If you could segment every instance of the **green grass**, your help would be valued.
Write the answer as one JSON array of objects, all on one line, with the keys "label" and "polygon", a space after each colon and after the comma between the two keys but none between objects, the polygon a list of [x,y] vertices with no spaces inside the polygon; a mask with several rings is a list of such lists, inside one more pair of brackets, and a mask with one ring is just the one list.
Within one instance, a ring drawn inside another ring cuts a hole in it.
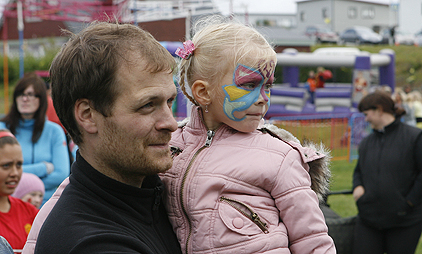
[{"label": "green grass", "polygon": [[[331,185],[331,191],[351,190],[352,186],[352,177],[355,165],[357,161],[350,162],[344,160],[338,161],[333,161],[331,165],[332,176]],[[346,217],[353,216],[357,214],[357,209],[354,201],[352,195],[333,195],[328,198],[328,203],[331,209],[341,216]],[[415,254],[422,254],[422,236],[417,247]]]}]

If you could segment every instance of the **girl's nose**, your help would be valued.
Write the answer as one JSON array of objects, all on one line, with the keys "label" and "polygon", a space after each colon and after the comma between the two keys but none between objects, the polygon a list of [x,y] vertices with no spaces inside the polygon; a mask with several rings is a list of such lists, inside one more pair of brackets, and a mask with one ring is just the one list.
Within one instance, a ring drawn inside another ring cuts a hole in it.
[{"label": "girl's nose", "polygon": [[270,101],[269,100],[269,98],[266,93],[264,87],[264,85],[263,85],[260,90],[260,95],[258,99],[258,101],[263,100],[266,102]]}]

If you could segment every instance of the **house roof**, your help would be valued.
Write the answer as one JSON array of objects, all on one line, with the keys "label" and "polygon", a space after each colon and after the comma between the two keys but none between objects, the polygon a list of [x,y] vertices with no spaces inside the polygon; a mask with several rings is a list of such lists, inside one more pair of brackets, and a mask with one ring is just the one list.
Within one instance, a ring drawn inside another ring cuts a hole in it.
[{"label": "house roof", "polygon": [[259,26],[254,28],[259,32],[272,44],[279,46],[293,45],[300,46],[310,46],[315,44],[315,40],[311,39],[305,35],[300,31],[296,29],[289,29],[281,27]]},{"label": "house roof", "polygon": [[[384,3],[370,1],[360,0],[341,0],[341,1],[356,2],[367,3],[371,4],[378,5],[388,6],[390,4]],[[295,2],[298,4],[299,4],[307,2],[324,1],[329,1],[327,0],[299,0]],[[340,0],[333,0],[335,1],[339,1]]]}]

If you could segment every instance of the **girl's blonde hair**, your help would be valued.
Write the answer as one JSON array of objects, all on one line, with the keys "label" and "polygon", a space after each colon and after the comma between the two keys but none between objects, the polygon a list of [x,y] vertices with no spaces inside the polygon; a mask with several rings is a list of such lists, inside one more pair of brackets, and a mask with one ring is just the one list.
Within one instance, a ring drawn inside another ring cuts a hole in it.
[{"label": "girl's blonde hair", "polygon": [[229,20],[217,15],[216,15],[199,20],[193,28],[194,35],[192,39],[195,49],[191,57],[187,59],[182,59],[179,67],[180,75],[179,83],[182,90],[189,100],[196,105],[198,104],[186,88],[186,82],[190,89],[195,80],[204,80],[214,85],[219,83],[228,70],[232,70],[240,62],[247,60],[252,62],[247,63],[255,66],[264,60],[267,61],[272,58],[276,64],[276,54],[273,48],[261,34],[253,28],[242,24],[236,21]]}]

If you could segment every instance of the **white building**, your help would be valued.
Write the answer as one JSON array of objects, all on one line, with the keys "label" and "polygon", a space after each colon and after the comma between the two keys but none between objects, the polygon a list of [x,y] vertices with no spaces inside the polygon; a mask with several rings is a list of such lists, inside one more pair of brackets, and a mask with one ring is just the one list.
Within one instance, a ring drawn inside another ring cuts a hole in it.
[{"label": "white building", "polygon": [[[397,25],[398,17],[397,19],[398,14],[389,4],[375,3],[367,1],[351,0],[305,0],[297,2],[297,21],[298,29],[305,29],[306,26],[313,24],[326,25],[336,32],[340,32],[351,26],[365,26],[375,30],[385,27],[391,27]],[[414,0],[404,0],[407,1],[416,1]],[[420,12],[420,7],[418,9]]]},{"label": "white building", "polygon": [[398,6],[397,6],[399,10],[399,27],[404,30],[413,33],[419,32],[422,28],[422,0],[401,0]]},{"label": "white building", "polygon": [[278,14],[280,13],[275,14],[267,13],[263,14],[259,13],[248,13],[234,13],[234,17],[240,21],[246,24],[250,24],[254,26],[272,26],[288,28],[297,27],[297,22],[296,15],[295,13],[287,14]]}]

